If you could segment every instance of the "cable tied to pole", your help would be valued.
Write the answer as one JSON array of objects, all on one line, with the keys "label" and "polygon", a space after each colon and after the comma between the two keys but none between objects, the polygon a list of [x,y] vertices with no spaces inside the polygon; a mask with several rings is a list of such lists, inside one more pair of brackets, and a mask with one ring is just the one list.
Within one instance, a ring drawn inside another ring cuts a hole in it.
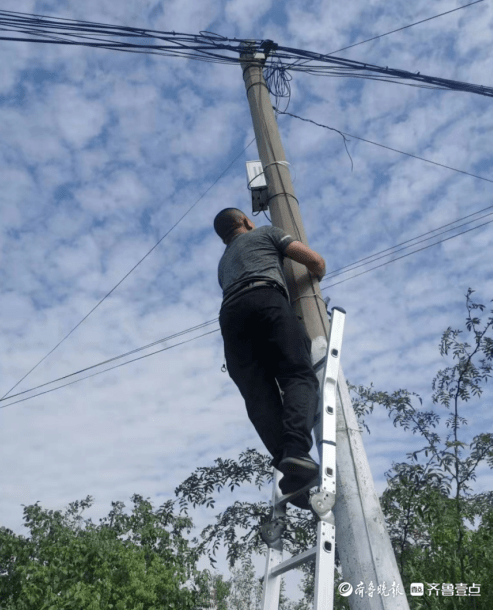
[{"label": "cable tied to pole", "polygon": [[271,166],[276,164],[286,166],[286,167],[290,165],[290,163],[286,161],[275,161],[266,165],[263,171],[265,172],[266,169]]},{"label": "cable tied to pole", "polygon": [[273,199],[276,197],[284,195],[285,196],[290,197],[295,200],[298,204],[299,206],[299,202],[295,195],[292,195],[294,194],[283,191],[273,195],[268,199],[268,203]]},{"label": "cable tied to pole", "polygon": [[315,297],[321,300],[324,304],[325,308],[327,307],[326,301],[321,297],[318,295],[314,293],[313,294],[305,295],[303,295],[291,301],[291,305],[292,305],[297,301],[303,298],[308,298]]},{"label": "cable tied to pole", "polygon": [[267,168],[273,165],[280,164],[278,165],[288,166],[291,164],[290,163],[286,161],[274,161],[274,162],[267,164],[259,174],[255,176],[249,181],[247,186],[248,190],[251,190],[250,184],[254,181],[260,176],[264,174]]}]

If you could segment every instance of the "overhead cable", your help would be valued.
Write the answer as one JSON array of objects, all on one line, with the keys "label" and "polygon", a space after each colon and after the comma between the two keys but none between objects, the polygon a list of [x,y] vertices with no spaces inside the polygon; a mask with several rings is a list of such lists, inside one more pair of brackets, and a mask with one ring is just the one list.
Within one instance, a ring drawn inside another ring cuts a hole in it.
[{"label": "overhead cable", "polygon": [[[323,279],[329,279],[331,278],[353,270],[358,267],[366,265],[380,259],[385,252],[385,256],[390,256],[401,250],[409,248],[434,238],[445,233],[456,229],[491,215],[493,212],[480,217],[432,236],[424,240],[415,243],[399,250],[394,249],[414,241],[451,225],[476,215],[493,207],[493,205],[485,208],[479,211],[427,232],[419,236],[410,239],[366,257],[362,258],[355,262],[337,269],[326,274]],[[364,264],[363,261],[369,261]],[[363,263],[362,265],[358,263]]]},{"label": "overhead cable", "polygon": [[104,373],[131,363],[171,349],[205,336],[220,331],[216,329],[193,338],[161,349],[128,361],[103,370],[84,377],[42,392],[17,400],[6,405],[0,406],[0,409],[6,408],[15,404],[29,400],[32,398],[52,392],[87,379]]},{"label": "overhead cable", "polygon": [[[10,397],[1,399],[0,403],[5,401],[68,378],[126,356],[148,348],[159,343],[185,334],[204,327],[218,321],[218,319],[213,319],[191,328],[182,331],[176,334],[113,358],[70,374],[35,387]],[[67,386],[125,365],[162,352],[202,337],[219,331],[221,329],[216,329],[185,341],[125,362],[115,366],[59,386],[7,404],[0,407],[4,408],[56,390]],[[474,230],[491,223],[492,220],[462,232],[419,249],[376,266],[368,270],[335,283],[321,287],[321,291],[336,285],[350,280],[370,272],[376,269],[446,241],[463,234]],[[469,216],[467,216],[453,222],[457,222]],[[476,214],[485,210],[479,210]]]},{"label": "overhead cable", "polygon": [[244,153],[254,141],[254,137],[250,142],[233,160],[223,171],[197,200],[179,219],[157,242],[126,274],[72,329],[65,337],[61,340],[18,381],[7,393],[3,395],[2,399],[8,396],[11,392],[16,387],[25,379],[67,339],[110,295],[114,292],[135,269],[140,265],[191,211],[227,172],[232,166]]},{"label": "overhead cable", "polygon": [[452,13],[474,5],[479,3],[484,0],[476,0],[476,1],[456,8],[433,16],[413,23],[390,31],[353,44],[342,48],[332,52],[329,55],[340,52],[347,49],[352,48],[383,37],[409,28],[432,20]]},{"label": "overhead cable", "polygon": [[132,350],[122,354],[98,363],[84,368],[74,372],[50,381],[6,397],[0,399],[0,402],[4,402],[46,386],[61,381],[88,371],[89,370],[99,367],[117,360],[139,352],[148,349],[166,341],[171,340],[197,330],[202,329],[218,321],[218,318],[217,318],[184,330],[141,347]]},{"label": "overhead cable", "polygon": [[340,275],[342,275],[361,267],[365,266],[383,258],[394,255],[398,252],[402,251],[435,238],[446,233],[450,232],[467,225],[487,217],[493,215],[493,212],[490,213],[452,228],[446,230],[431,237],[428,237],[415,243],[403,247],[386,254],[383,254],[379,256],[373,255],[372,260],[367,262],[363,262],[354,266],[353,266],[345,271],[335,272],[331,272],[330,277],[324,276],[324,279],[331,279]]},{"label": "overhead cable", "polygon": [[482,2],[484,0],[476,0],[476,1],[456,8],[433,16],[410,24],[370,38],[341,48],[327,54],[328,55],[332,55],[339,52],[373,41],[383,37],[415,26],[455,12]]},{"label": "overhead cable", "polygon": [[[355,61],[335,56],[282,46],[269,40],[257,40],[230,38],[209,32],[201,32],[197,35],[111,25],[36,15],[11,11],[0,10],[0,31],[13,32],[18,36],[0,36],[0,40],[96,47],[111,50],[162,55],[217,63],[240,64],[242,54],[266,53],[265,69],[282,71],[285,75],[287,69],[317,75],[364,78],[421,87],[462,91],[493,97],[493,88],[412,72]],[[295,65],[296,60],[303,60],[303,64]],[[288,82],[284,79],[283,87]]]},{"label": "overhead cable", "polygon": [[277,114],[284,114],[329,130],[335,131],[345,136],[378,146],[382,148],[420,160],[429,163],[460,173],[488,182],[493,183],[493,180],[462,170],[445,165],[431,160],[420,157],[416,155],[386,146],[382,144],[378,143],[350,134],[320,123],[299,116],[288,112],[276,110]]},{"label": "overhead cable", "polygon": [[359,273],[344,280],[337,282],[325,286],[320,290],[324,290],[337,285],[353,279],[360,276],[391,263],[421,251],[439,244],[464,234],[490,224],[493,220],[481,224],[462,232],[444,239],[432,244],[423,247],[409,253],[396,258],[376,266],[363,272]]}]

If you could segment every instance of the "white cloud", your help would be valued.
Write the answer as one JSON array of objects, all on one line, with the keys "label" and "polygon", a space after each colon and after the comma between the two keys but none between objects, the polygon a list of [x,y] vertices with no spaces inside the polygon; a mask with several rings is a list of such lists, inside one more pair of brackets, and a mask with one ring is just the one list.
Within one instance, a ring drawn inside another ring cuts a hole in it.
[{"label": "white cloud", "polygon": [[198,33],[202,30],[207,30],[212,22],[220,16],[220,3],[212,0],[208,0],[198,3],[193,0],[166,0],[166,2],[161,0],[156,7],[156,17],[153,21],[154,25],[149,26],[163,31],[190,32]]},{"label": "white cloud", "polygon": [[105,111],[103,106],[97,101],[82,98],[75,87],[64,85],[55,86],[48,104],[53,105],[55,115],[55,119],[60,129],[62,138],[74,147],[82,147],[92,139],[100,134],[105,121]]},{"label": "white cloud", "polygon": [[[0,374],[5,392],[65,336],[192,206],[254,136],[240,67],[83,48],[1,42],[7,60],[0,68],[0,185],[0,346]],[[38,398],[0,410],[2,455],[10,461],[2,476],[1,524],[23,533],[20,503],[60,508],[91,493],[97,501],[90,513],[96,519],[108,513],[111,500],[127,500],[134,492],[150,496],[156,505],[199,465],[210,465],[217,456],[234,458],[248,446],[264,451],[233,382],[220,371],[224,357],[219,332]],[[289,117],[279,117],[279,124],[311,246],[325,256],[329,272],[490,205],[490,185],[353,139],[348,145],[355,164],[353,173],[339,135]],[[343,367],[351,382],[391,391],[400,387],[419,392],[429,407],[430,381],[444,362],[436,347],[446,326],[461,327],[465,316],[464,294],[469,286],[477,289],[480,302],[489,303],[493,286],[489,256],[493,240],[490,225],[343,283],[337,283],[381,263],[385,258],[323,283],[336,285],[321,293],[348,311],[343,350]],[[243,161],[259,157],[254,143],[168,236],[98,309],[14,391],[20,391],[216,318],[221,298],[216,267],[224,247],[211,228],[217,211],[230,205],[251,212]],[[488,99],[470,94],[416,89],[395,84],[319,77],[293,72],[291,110],[299,115],[386,145],[489,177],[492,122]],[[86,3],[8,4],[12,10],[33,10],[67,17],[194,33],[212,27],[221,34],[266,37],[289,46],[325,52],[431,15],[428,3],[346,3],[340,7],[326,2],[242,4],[195,1],[140,4],[90,0]],[[491,61],[483,43],[491,28],[490,7],[477,11],[474,7],[352,49],[340,55],[485,84]],[[372,434],[364,439],[378,491],[384,487],[383,473],[421,440],[393,427],[385,412],[368,419]],[[489,391],[469,409],[470,434],[484,429],[489,421]],[[491,488],[491,472],[481,471],[478,489]],[[247,499],[267,499],[269,491],[246,490]],[[205,527],[211,513],[198,510],[196,522]],[[441,1],[432,12],[450,8]],[[260,226],[268,221],[262,215],[255,219]]]},{"label": "white cloud", "polygon": [[270,9],[272,5],[272,0],[254,0],[250,2],[244,2],[241,0],[229,0],[226,4],[224,13],[227,19],[233,27],[244,36],[253,35],[252,29]]},{"label": "white cloud", "polygon": [[2,220],[5,228],[19,228],[32,218],[36,211],[25,205],[26,201],[31,200],[34,194],[34,184],[32,178],[26,170],[12,165],[12,166],[0,170],[0,182],[5,186],[0,193],[0,204],[2,208]]},{"label": "white cloud", "polygon": [[127,171],[119,171],[109,177],[107,184],[102,187],[88,185],[76,194],[76,199],[84,209],[90,212],[95,218],[102,217],[106,217],[111,214],[119,215],[128,211],[133,211],[136,215],[141,210],[145,209],[145,206],[149,199],[150,194],[135,173]]}]

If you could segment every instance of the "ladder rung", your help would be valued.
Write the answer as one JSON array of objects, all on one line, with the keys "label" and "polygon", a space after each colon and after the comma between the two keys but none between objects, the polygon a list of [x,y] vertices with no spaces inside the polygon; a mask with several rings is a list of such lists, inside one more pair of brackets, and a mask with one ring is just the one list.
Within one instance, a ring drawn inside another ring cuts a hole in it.
[{"label": "ladder rung", "polygon": [[325,363],[326,359],[325,355],[324,357],[317,362],[313,365],[314,371],[317,373],[321,370]]},{"label": "ladder rung", "polygon": [[294,557],[289,558],[273,568],[270,572],[270,575],[273,577],[278,576],[292,569],[294,569],[306,562],[310,560],[315,559],[316,553],[316,546]]}]

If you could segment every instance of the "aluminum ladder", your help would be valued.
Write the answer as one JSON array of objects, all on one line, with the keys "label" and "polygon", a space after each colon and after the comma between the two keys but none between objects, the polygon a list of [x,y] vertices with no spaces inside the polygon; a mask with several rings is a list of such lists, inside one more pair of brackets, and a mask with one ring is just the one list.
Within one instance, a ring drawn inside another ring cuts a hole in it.
[{"label": "aluminum ladder", "polygon": [[[262,610],[278,610],[281,579],[282,575],[306,562],[316,560],[315,577],[314,610],[332,610],[334,601],[335,520],[332,510],[336,497],[336,396],[342,340],[346,312],[341,307],[332,308],[330,329],[326,355],[323,360],[315,365],[315,371],[323,366],[319,404],[315,420],[314,430],[320,465],[319,478],[314,480],[295,493],[282,495],[278,485],[282,473],[275,469],[272,502],[273,507],[271,519],[261,527],[262,538],[268,547],[263,589]],[[307,551],[283,561],[282,536],[286,511],[286,502],[314,487],[318,484],[318,489],[310,498],[312,508],[317,517],[317,541],[315,546]]]}]

